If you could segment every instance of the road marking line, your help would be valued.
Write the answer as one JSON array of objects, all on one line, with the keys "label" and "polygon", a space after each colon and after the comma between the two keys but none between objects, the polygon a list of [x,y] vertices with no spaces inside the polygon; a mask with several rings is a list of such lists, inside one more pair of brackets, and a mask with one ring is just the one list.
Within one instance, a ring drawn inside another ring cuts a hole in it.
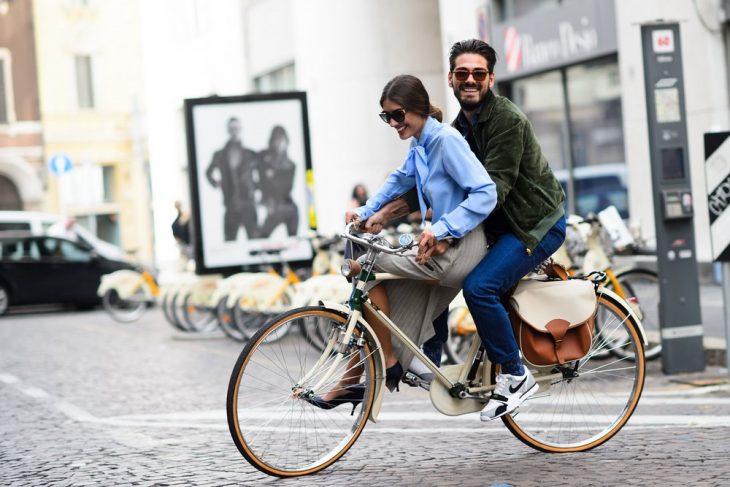
[{"label": "road marking line", "polygon": [[25,394],[31,397],[38,399],[46,398],[50,396],[47,392],[39,388],[31,386],[19,386],[18,389]]},{"label": "road marking line", "polygon": [[2,382],[8,384],[12,384],[20,382],[20,379],[15,376],[10,374],[0,373],[0,382]]}]

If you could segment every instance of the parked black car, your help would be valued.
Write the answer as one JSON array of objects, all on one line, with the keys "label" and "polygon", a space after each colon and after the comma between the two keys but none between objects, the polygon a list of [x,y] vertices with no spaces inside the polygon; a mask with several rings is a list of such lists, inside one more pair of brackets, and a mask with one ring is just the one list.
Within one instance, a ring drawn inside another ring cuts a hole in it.
[{"label": "parked black car", "polygon": [[103,257],[89,247],[66,239],[48,236],[17,235],[0,233],[0,315],[4,314],[9,306],[57,303],[67,303],[82,307],[91,307],[100,303],[97,291],[102,275],[121,269],[135,269],[135,266],[127,262],[111,260]]}]

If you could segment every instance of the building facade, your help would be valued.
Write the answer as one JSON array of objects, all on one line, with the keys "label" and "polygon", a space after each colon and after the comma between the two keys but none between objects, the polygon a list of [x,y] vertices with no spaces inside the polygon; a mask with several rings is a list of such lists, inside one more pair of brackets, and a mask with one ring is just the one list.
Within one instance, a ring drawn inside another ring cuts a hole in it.
[{"label": "building facade", "polygon": [[40,116],[33,18],[32,0],[0,0],[0,210],[39,210],[44,208],[42,129]]},{"label": "building facade", "polygon": [[71,217],[101,238],[136,254],[141,261],[150,261],[153,256],[153,235],[151,221],[149,183],[147,162],[142,70],[141,32],[138,6],[135,2],[90,0],[34,0],[35,43],[38,61],[40,103],[45,146],[44,157],[48,169],[47,206],[50,211]]}]

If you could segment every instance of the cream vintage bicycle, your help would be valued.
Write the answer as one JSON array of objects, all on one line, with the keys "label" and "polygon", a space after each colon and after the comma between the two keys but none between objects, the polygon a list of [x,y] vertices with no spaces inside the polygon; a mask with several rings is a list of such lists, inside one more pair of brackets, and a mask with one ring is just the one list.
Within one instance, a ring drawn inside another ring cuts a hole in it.
[{"label": "cream vintage bicycle", "polygon": [[[360,264],[347,260],[342,273],[349,276],[360,266],[348,304],[321,302],[319,306],[294,309],[275,318],[259,330],[241,353],[231,375],[227,400],[227,418],[233,441],[248,462],[261,471],[273,476],[290,477],[315,473],[331,465],[349,450],[361,434],[368,420],[377,422],[385,391],[385,362],[378,339],[370,325],[363,317],[363,310],[372,311],[391,332],[393,339],[402,341],[434,374],[429,396],[434,407],[443,414],[455,416],[480,411],[493,389],[498,367],[487,362],[479,337],[475,335],[464,364],[437,368],[403,332],[369,300],[365,287],[369,281],[401,278],[393,275],[372,272],[379,253],[402,254],[414,246],[413,237],[404,234],[395,247],[378,235],[354,233],[350,224],[342,237],[364,246],[368,250]],[[596,284],[596,319],[601,318],[601,334],[595,334],[586,356],[560,365],[538,367],[527,364],[540,386],[540,390],[511,414],[501,417],[504,424],[522,442],[543,452],[579,452],[599,446],[615,435],[627,423],[639,400],[645,379],[644,338],[640,322],[630,307],[614,293]],[[363,399],[349,401],[352,407],[323,409],[306,400],[333,390],[339,379],[353,368],[354,358],[361,373],[360,384],[364,390]],[[329,330],[326,348],[320,352],[305,344],[293,334],[273,343],[267,343],[267,337],[282,328],[313,320]],[[593,354],[615,339],[633,348],[636,361],[610,357],[598,358]],[[475,414],[475,431],[481,425]]]}]

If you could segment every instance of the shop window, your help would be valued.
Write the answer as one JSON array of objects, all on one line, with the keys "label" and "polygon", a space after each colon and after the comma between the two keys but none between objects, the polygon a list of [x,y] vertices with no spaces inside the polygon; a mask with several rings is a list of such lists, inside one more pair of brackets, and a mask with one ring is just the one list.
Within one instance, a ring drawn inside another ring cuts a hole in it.
[{"label": "shop window", "polygon": [[256,92],[261,93],[281,92],[292,91],[295,89],[295,74],[294,63],[291,63],[262,75],[255,78],[254,83]]},{"label": "shop window", "polygon": [[[622,119],[620,75],[616,58],[611,57],[516,80],[506,87],[512,99],[527,116],[533,127],[544,154],[561,181],[566,191],[566,205],[569,212],[583,215],[601,210],[610,205],[616,206],[623,217],[628,218],[628,200],[625,173],[625,154]],[[570,194],[571,188],[576,194]]]},{"label": "shop window", "polygon": [[567,86],[571,126],[573,163],[575,167],[624,162],[625,157],[622,120],[621,95],[621,87],[618,64],[615,60],[610,60],[575,66],[567,69]]},{"label": "shop window", "polygon": [[91,56],[85,55],[76,55],[75,60],[76,82],[78,106],[80,108],[94,108],[94,104],[93,81]]},{"label": "shop window", "polygon": [[544,154],[553,168],[557,169],[567,167],[568,158],[567,149],[567,128],[565,118],[565,103],[563,93],[561,72],[555,71],[546,74],[530,77],[515,81],[512,86],[512,94],[513,100],[527,116],[541,145]]}]

